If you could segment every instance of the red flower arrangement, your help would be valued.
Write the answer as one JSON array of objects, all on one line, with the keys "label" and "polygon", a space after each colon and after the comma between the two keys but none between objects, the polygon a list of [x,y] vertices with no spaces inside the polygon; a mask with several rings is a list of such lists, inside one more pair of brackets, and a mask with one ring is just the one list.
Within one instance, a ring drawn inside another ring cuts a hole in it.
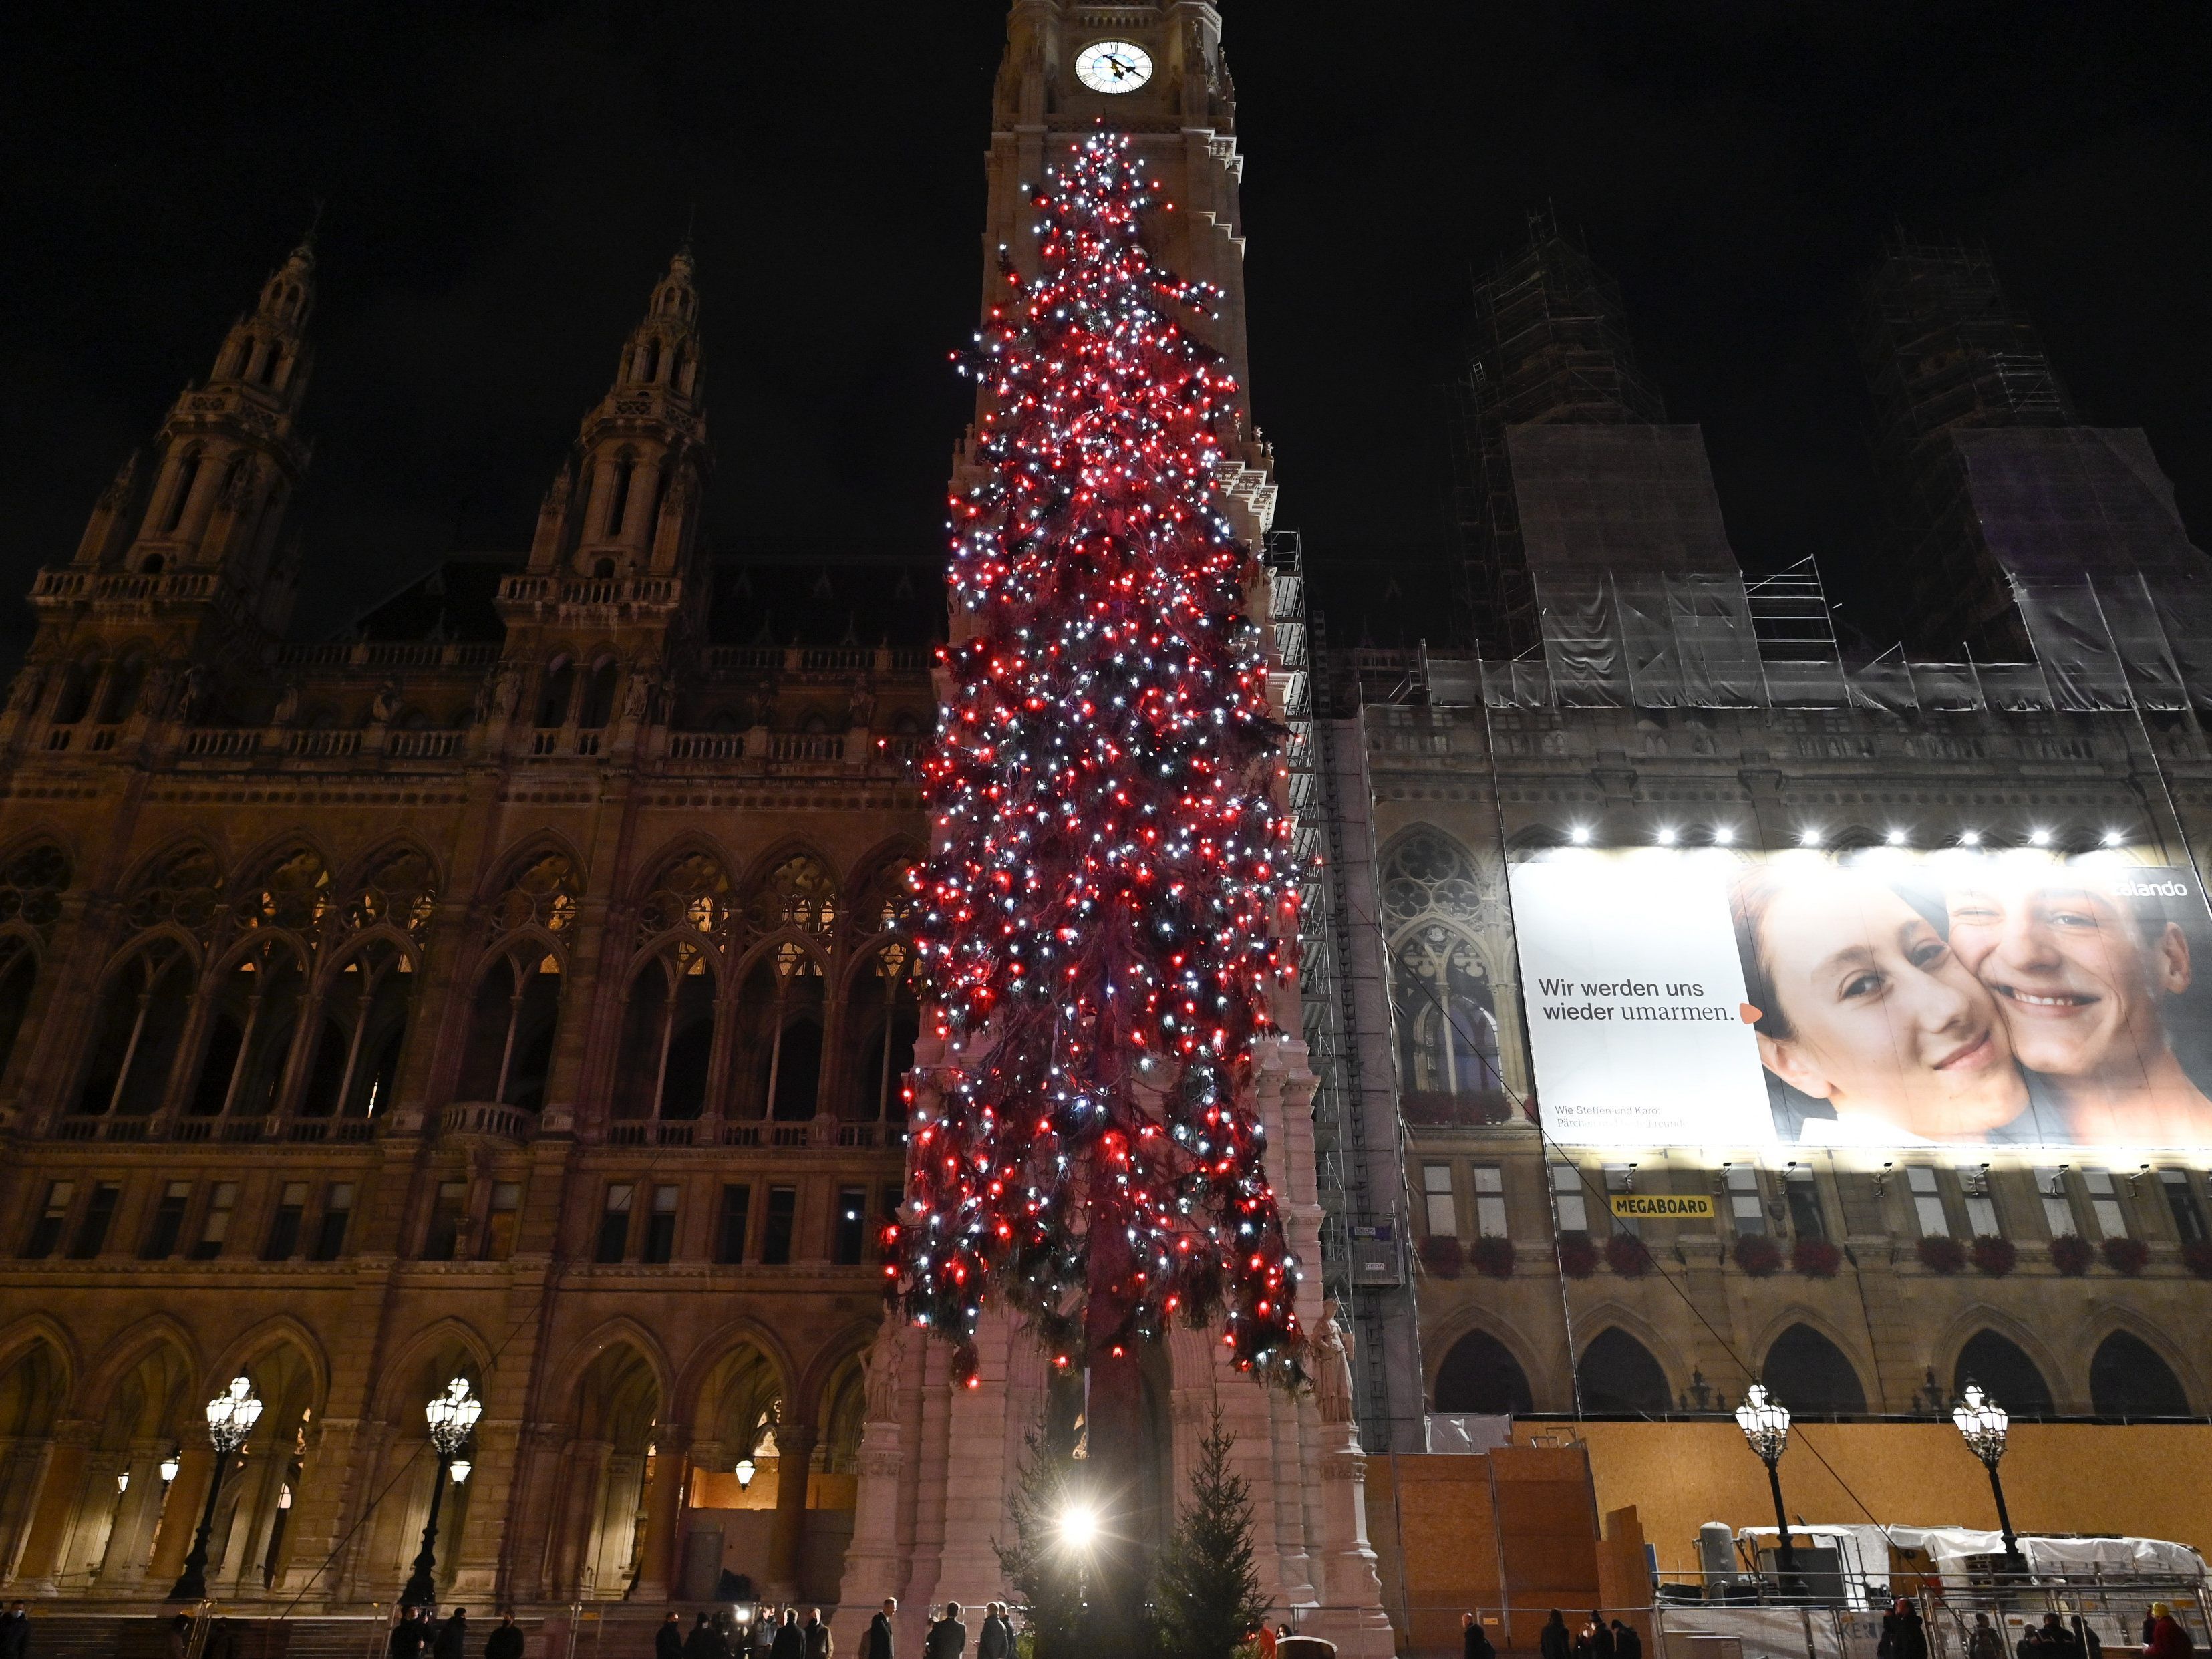
[{"label": "red flower arrangement", "polygon": [[1958,1241],[1947,1235],[1931,1235],[1919,1239],[1916,1251],[1922,1265],[1933,1273],[1948,1275],[1958,1273],[1966,1265],[1966,1251]]},{"label": "red flower arrangement", "polygon": [[1475,1269],[1487,1276],[1501,1279],[1512,1277],[1516,1263],[1516,1249],[1509,1237],[1485,1236],[1475,1240],[1467,1251],[1467,1260]]},{"label": "red flower arrangement", "polygon": [[2094,1253],[2088,1243],[2075,1234],[2063,1234],[2051,1240],[2050,1254],[2054,1267],[2062,1276],[2080,1277],[2087,1273],[2094,1260]]},{"label": "red flower arrangement", "polygon": [[1599,1259],[1598,1249],[1585,1237],[1571,1237],[1560,1238],[1558,1247],[1558,1259],[1561,1272],[1568,1278],[1579,1279],[1589,1278],[1595,1271]]},{"label": "red flower arrangement", "polygon": [[2118,1273],[2129,1277],[2139,1276],[2147,1264],[2149,1252],[2147,1244],[2136,1238],[2122,1236],[2105,1239],[2101,1245],[2101,1253],[2107,1265]]},{"label": "red flower arrangement", "polygon": [[2212,1279],[2212,1243],[2197,1241],[2184,1243],[2180,1249],[2180,1259],[2184,1266],[2193,1274],[2200,1279]]},{"label": "red flower arrangement", "polygon": [[1977,1271],[1989,1277],[2002,1277],[2012,1272],[2017,1262],[2017,1249],[2010,1241],[1996,1235],[1979,1235],[1974,1238],[1968,1250],[1969,1257]]},{"label": "red flower arrangement", "polygon": [[1639,1237],[1625,1231],[1616,1231],[1608,1237],[1605,1248],[1606,1261],[1615,1273],[1626,1278],[1640,1278],[1651,1270],[1655,1265],[1648,1247]]},{"label": "red flower arrangement", "polygon": [[1460,1275],[1465,1261],[1461,1243],[1455,1237],[1449,1235],[1431,1235],[1422,1241],[1419,1248],[1419,1254],[1423,1265],[1432,1276],[1444,1279],[1455,1279]]},{"label": "red flower arrangement", "polygon": [[1791,1265],[1797,1273],[1811,1279],[1832,1279],[1838,1273],[1843,1259],[1842,1252],[1837,1245],[1826,1239],[1800,1237],[1794,1243],[1791,1252]]},{"label": "red flower arrangement", "polygon": [[1765,1277],[1777,1272],[1782,1264],[1782,1252],[1774,1240],[1762,1234],[1742,1234],[1738,1237],[1734,1248],[1734,1258],[1738,1267],[1749,1276]]}]

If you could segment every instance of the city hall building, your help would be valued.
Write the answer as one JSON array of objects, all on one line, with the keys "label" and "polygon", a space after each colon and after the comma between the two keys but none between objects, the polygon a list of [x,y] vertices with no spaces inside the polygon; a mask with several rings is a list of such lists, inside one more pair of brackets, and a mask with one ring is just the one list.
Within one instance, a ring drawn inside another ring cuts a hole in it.
[{"label": "city hall building", "polygon": [[[2140,431],[2087,427],[1981,253],[1899,243],[1873,270],[1858,322],[1896,541],[1881,550],[1922,632],[1884,653],[1840,645],[1816,569],[1741,570],[1695,427],[1668,422],[1603,273],[1547,224],[1480,283],[1454,414],[1460,549],[1425,640],[1338,648],[1306,593],[1256,428],[1224,495],[1259,551],[1306,873],[1303,1037],[1277,1069],[1317,1249],[1308,1297],[1340,1304],[1355,1419],[1340,1442],[1311,1400],[1238,1405],[1285,1612],[1398,1641],[1455,1643],[1464,1585],[1633,1598],[1644,1540],[1681,1571],[1698,1523],[1770,1521],[1763,1473],[1727,1415],[1757,1377],[1793,1409],[1820,1460],[1784,1466],[1806,1520],[1990,1525],[1987,1486],[1947,1416],[1971,1378],[2021,1422],[2005,1469],[2020,1528],[2207,1539],[2212,1509],[2172,1471],[2212,1449],[2212,925],[2200,872],[2212,775],[2212,576]],[[937,1363],[882,1337],[877,1224],[900,1200],[919,1008],[906,875],[928,842],[915,767],[935,723],[941,558],[750,564],[705,556],[711,274],[672,260],[550,483],[529,547],[446,560],[327,641],[293,639],[318,272],[307,246],[285,259],[29,594],[39,629],[0,724],[0,1579],[56,1606],[152,1607],[179,1577],[216,1472],[203,1402],[241,1376],[264,1406],[214,1513],[208,1586],[225,1605],[331,1610],[389,1601],[409,1571],[439,1478],[422,1407],[458,1376],[485,1407],[440,1519],[440,1594],[482,1606],[647,1611],[728,1589],[837,1604],[863,1559],[869,1598],[1001,1595],[981,1544],[1026,1424],[1001,1405],[987,1491]],[[1018,245],[1046,149],[1111,115],[1176,186],[1168,263],[1227,290],[1207,337],[1244,368],[1235,103],[1212,6],[1021,0],[994,96],[990,231]],[[1512,1562],[1468,1577],[1419,1507],[1495,1448],[1536,1458],[1596,1577]],[[1178,1361],[1160,1382],[1162,1515],[1204,1409],[1231,1395]],[[1148,84],[1105,94],[1076,75],[1080,49],[1109,35],[1146,48]],[[1003,1401],[1037,1396],[1010,1355]]]}]

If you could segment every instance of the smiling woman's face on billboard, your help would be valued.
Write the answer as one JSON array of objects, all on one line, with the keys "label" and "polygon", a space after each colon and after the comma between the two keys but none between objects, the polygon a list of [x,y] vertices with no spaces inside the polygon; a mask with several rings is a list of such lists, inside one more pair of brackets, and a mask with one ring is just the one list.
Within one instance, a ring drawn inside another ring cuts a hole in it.
[{"label": "smiling woman's face on billboard", "polygon": [[1785,1084],[1830,1104],[1842,1123],[1925,1139],[1981,1139],[2027,1110],[2027,1091],[1993,1000],[1930,923],[1893,890],[1856,872],[1831,871],[1807,879],[1753,866],[1737,878],[1733,901],[1746,957],[1747,1001],[1759,1010],[1754,1024],[1763,1063]]},{"label": "smiling woman's face on billboard", "polygon": [[2212,949],[2212,923],[2194,873],[2100,856],[2077,862],[2021,853],[1738,855],[1715,848],[1560,853],[1514,866],[1510,889],[1532,1054],[1547,1120],[1562,1142],[1596,1146],[1774,1140],[1871,1146],[2006,1144],[2092,1147],[2212,1147],[2212,988],[2193,972],[2198,952]]}]

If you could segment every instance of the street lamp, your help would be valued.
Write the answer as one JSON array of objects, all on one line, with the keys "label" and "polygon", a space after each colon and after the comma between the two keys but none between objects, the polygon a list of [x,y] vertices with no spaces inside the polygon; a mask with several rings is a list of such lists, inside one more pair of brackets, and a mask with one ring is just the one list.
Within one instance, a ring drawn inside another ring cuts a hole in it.
[{"label": "street lamp", "polygon": [[1743,1402],[1734,1414],[1752,1449],[1765,1465],[1768,1475],[1778,1531],[1778,1567],[1784,1594],[1788,1593],[1797,1569],[1776,1467],[1786,1447],[1790,1422],[1789,1410],[1771,1396],[1762,1382],[1750,1383]]},{"label": "street lamp", "polygon": [[178,1451],[173,1449],[164,1456],[158,1467],[160,1477],[165,1488],[173,1484],[180,1468],[180,1458]]},{"label": "street lamp", "polygon": [[2023,1572],[2025,1567],[2008,1516],[1998,1471],[1998,1464],[2005,1449],[2009,1421],[2008,1414],[1970,1379],[1952,1413],[1953,1421],[1968,1445],[1987,1469],[1997,1512],[2008,1572]]},{"label": "street lamp", "polygon": [[205,1504],[191,1551],[167,1599],[173,1601],[200,1601],[207,1597],[208,1547],[220,1492],[232,1454],[246,1441],[262,1413],[263,1402],[253,1395],[249,1379],[242,1375],[234,1377],[227,1392],[210,1401],[204,1407],[210,1437],[216,1455]]},{"label": "street lamp", "polygon": [[434,1546],[443,1490],[448,1475],[462,1462],[461,1452],[480,1416],[483,1402],[471,1397],[466,1379],[457,1377],[449,1382],[445,1394],[433,1398],[424,1408],[429,1437],[437,1458],[437,1467],[422,1546],[398,1601],[402,1607],[434,1607],[436,1601],[434,1581]]},{"label": "street lamp", "polygon": [[734,1468],[734,1473],[739,1485],[741,1492],[748,1490],[757,1472],[757,1466],[750,1455],[740,1457]]}]

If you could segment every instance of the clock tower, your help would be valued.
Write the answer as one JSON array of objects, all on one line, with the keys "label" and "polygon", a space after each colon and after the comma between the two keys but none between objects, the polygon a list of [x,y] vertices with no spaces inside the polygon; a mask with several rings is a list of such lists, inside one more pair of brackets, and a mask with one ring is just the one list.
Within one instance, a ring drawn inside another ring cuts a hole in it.
[{"label": "clock tower", "polygon": [[[1010,13],[1007,46],[994,86],[992,139],[986,161],[988,192],[982,242],[981,309],[986,313],[1001,287],[1001,249],[1026,276],[1036,274],[1035,191],[1049,167],[1102,125],[1128,135],[1167,206],[1146,222],[1144,240],[1156,259],[1179,276],[1214,284],[1223,295],[1217,316],[1190,319],[1193,331],[1223,355],[1238,382],[1244,441],[1224,484],[1239,532],[1255,546],[1273,522],[1276,498],[1270,459],[1252,418],[1243,274],[1244,240],[1237,197],[1243,167],[1236,136],[1234,87],[1221,49],[1221,15],[1208,0],[1164,0],[1153,4],[1083,4],[1066,0],[1016,0]],[[955,470],[964,485],[968,444],[963,441]]]},{"label": "clock tower", "polygon": [[[920,1645],[927,1609],[951,1600],[968,1607],[1010,1596],[994,1542],[1010,1542],[1010,1504],[1030,1454],[1029,1435],[1048,1418],[1066,1432],[1077,1411],[1109,1498],[1100,1532],[1116,1557],[1162,1542],[1185,1501],[1200,1441],[1217,1419],[1233,1437],[1232,1461],[1253,1498],[1255,1568],[1274,1619],[1333,1640],[1345,1656],[1388,1656],[1395,1646],[1365,1528],[1363,1452],[1352,1408],[1350,1359],[1334,1317],[1322,1304],[1311,1077],[1301,1041],[1287,1037],[1263,1053],[1253,1087],[1287,1244],[1309,1270],[1297,1294],[1302,1326],[1314,1335],[1314,1390],[1296,1398],[1236,1370],[1216,1333],[1177,1327],[1139,1356],[1136,1401],[1125,1375],[1109,1384],[1105,1407],[1079,1378],[1053,1375],[1033,1334],[988,1310],[973,1333],[976,1372],[965,1384],[952,1374],[950,1344],[888,1318],[870,1354],[855,1524],[839,1594],[843,1643],[854,1644],[883,1599],[895,1596],[900,1648]],[[994,85],[978,312],[985,318],[1006,294],[1003,260],[1032,279],[1039,271],[1036,196],[1051,169],[1100,130],[1124,137],[1160,190],[1141,229],[1146,250],[1166,270],[1220,291],[1215,313],[1181,319],[1224,359],[1237,384],[1237,430],[1215,474],[1231,524],[1249,548],[1262,549],[1276,509],[1271,459],[1251,416],[1234,88],[1221,49],[1221,15],[1207,0],[1092,5],[1075,0],[1012,0],[1005,56]],[[933,1107],[944,1041],[927,1035],[915,1048],[915,1110]],[[979,483],[972,427],[954,456],[954,497]],[[1101,1651],[1117,1651],[1127,1633],[1096,1620],[1089,1637]],[[1277,1029],[1301,1030],[1296,989],[1285,987]],[[1267,577],[1249,596],[1257,616],[1273,614]]]}]

